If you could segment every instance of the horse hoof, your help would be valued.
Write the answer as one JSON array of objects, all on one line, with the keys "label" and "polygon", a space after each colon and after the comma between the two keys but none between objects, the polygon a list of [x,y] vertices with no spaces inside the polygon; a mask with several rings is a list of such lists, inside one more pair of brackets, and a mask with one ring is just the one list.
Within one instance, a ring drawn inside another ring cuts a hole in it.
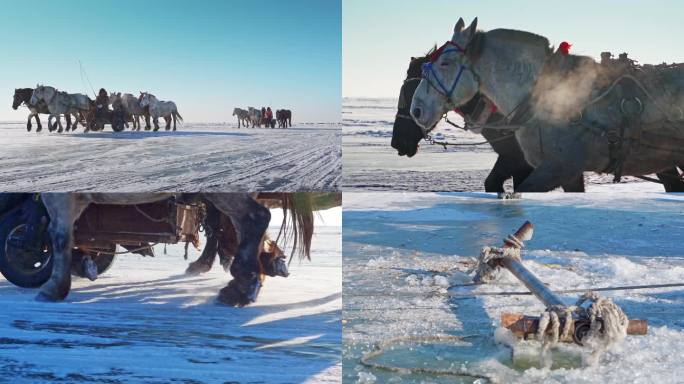
[{"label": "horse hoof", "polygon": [[27,131],[30,132],[32,128],[32,125],[31,124],[27,124]]},{"label": "horse hoof", "polygon": [[63,295],[52,293],[46,293],[42,291],[41,291],[36,295],[35,300],[41,302],[56,302],[61,301],[65,298],[61,296]]},{"label": "horse hoof", "polygon": [[257,276],[248,281],[238,282],[238,279],[231,280],[227,286],[220,290],[217,300],[218,303],[235,307],[243,307],[256,301],[258,295],[261,287],[261,282]]},{"label": "horse hoof", "polygon": [[37,127],[36,132],[41,132],[42,130],[42,126],[38,126],[38,129]]},{"label": "horse hoof", "polygon": [[198,260],[189,264],[189,265],[185,272],[186,275],[194,276],[202,274],[207,272],[211,269],[211,265],[205,263]]}]

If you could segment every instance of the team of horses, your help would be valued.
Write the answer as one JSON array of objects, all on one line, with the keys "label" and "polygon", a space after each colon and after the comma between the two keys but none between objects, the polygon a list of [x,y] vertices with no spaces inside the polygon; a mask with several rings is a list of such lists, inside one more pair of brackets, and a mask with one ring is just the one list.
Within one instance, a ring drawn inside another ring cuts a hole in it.
[{"label": "team of horses", "polygon": [[[43,128],[38,114],[48,114],[48,131],[64,132],[75,131],[79,122],[84,126],[87,133],[94,126],[87,121],[97,115],[98,104],[86,95],[77,93],[68,93],[49,86],[39,85],[35,88],[21,88],[15,89],[12,107],[15,111],[23,104],[30,110],[27,122],[27,129],[30,133],[32,126],[32,119],[35,119],[37,126],[36,132],[40,132]],[[99,107],[108,109],[111,105],[114,110],[121,110],[124,114],[127,127],[129,122],[133,123],[133,130],[141,130],[140,118],[144,119],[146,123],[145,130],[150,130],[150,118],[154,125],[154,132],[159,130],[159,118],[164,118],[166,125],[165,130],[176,129],[177,120],[183,120],[174,101],[159,101],[156,96],[148,92],[142,92],[136,97],[132,93],[109,93],[108,105]],[[63,127],[61,120],[62,115],[66,121],[66,128]],[[74,121],[72,125],[72,116]]]},{"label": "team of horses", "polygon": [[282,109],[276,110],[274,121],[269,121],[262,112],[265,108],[260,109],[252,107],[248,107],[246,110],[241,108],[235,107],[232,115],[237,117],[238,123],[238,128],[243,127],[241,126],[254,128],[257,127],[261,128],[262,126],[274,128],[277,124],[278,128],[284,128],[291,127],[292,111],[287,109]]},{"label": "team of horses", "polygon": [[466,128],[483,135],[500,156],[485,183],[486,191],[502,193],[504,180],[513,177],[515,192],[544,192],[560,187],[573,192],[584,191],[583,172],[612,173],[617,181],[627,175],[651,179],[647,175],[655,173],[667,191],[684,191],[684,182],[679,169],[684,169],[684,64],[637,66],[624,60],[604,60],[600,64],[591,58],[552,50],[546,38],[529,32],[501,29],[486,32],[477,30],[477,18],[466,28],[463,20],[459,19],[451,39],[425,56],[411,59],[407,76],[401,89],[393,130],[392,145],[401,156],[415,156],[420,140],[430,139],[430,134],[450,110],[461,114],[466,123]]}]

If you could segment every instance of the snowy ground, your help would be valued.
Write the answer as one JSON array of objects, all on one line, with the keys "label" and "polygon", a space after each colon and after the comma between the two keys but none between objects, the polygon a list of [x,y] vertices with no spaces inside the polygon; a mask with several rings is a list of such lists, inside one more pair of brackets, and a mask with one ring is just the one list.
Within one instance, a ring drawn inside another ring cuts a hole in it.
[{"label": "snowy ground", "polygon": [[[455,192],[460,191],[483,191],[485,180],[498,157],[489,144],[455,148],[445,151],[442,147],[421,142],[419,152],[412,158],[400,157],[391,145],[392,130],[396,111],[397,99],[378,99],[344,98],[342,110],[343,116],[342,138],[343,154],[343,186],[345,190],[374,190],[437,191]],[[434,138],[451,142],[466,143],[477,143],[485,141],[482,136],[452,127],[441,121],[435,131]],[[585,178],[588,191],[592,191],[596,185],[612,183],[612,176],[586,173]],[[624,177],[622,183],[638,183],[640,189],[650,184],[630,177]],[[461,121],[460,117],[452,114],[450,118],[457,122]],[[506,187],[513,189],[510,180]]]},{"label": "snowy ground", "polygon": [[338,190],[341,176],[340,124],[316,124],[298,123],[287,129],[239,129],[233,124],[196,124],[188,123],[179,126],[177,132],[151,132],[147,131],[114,133],[108,126],[104,132],[84,134],[81,126],[77,133],[60,134],[47,132],[46,128],[39,134],[26,131],[25,123],[0,123],[0,191],[95,191],[102,192],[125,191],[198,191],[219,190],[224,192],[251,191]]},{"label": "snowy ground", "polygon": [[[343,318],[343,382],[444,383],[460,382],[449,375],[444,377],[390,373],[361,366],[358,359],[380,341],[399,336],[450,335],[471,335],[468,348],[436,344],[400,346],[377,360],[399,367],[460,368],[462,363],[469,371],[482,373],[504,383],[681,383],[684,372],[681,357],[684,353],[684,288],[602,292],[621,306],[630,318],[648,319],[649,329],[647,336],[630,336],[603,356],[599,365],[592,368],[583,368],[580,356],[585,352],[574,346],[564,346],[554,351],[559,364],[565,364],[564,368],[549,370],[510,362],[511,350],[495,343],[494,333],[499,325],[501,312],[521,312],[537,316],[544,308],[539,301],[529,296],[471,296],[478,292],[526,291],[525,287],[506,272],[502,280],[490,285],[447,288],[450,284],[463,284],[471,281],[468,271],[483,245],[499,246],[504,236],[513,232],[527,219],[536,224],[534,238],[526,243],[523,259],[526,266],[554,289],[568,289],[666,283],[684,283],[684,249],[681,245],[681,236],[684,232],[684,196],[653,192],[636,193],[627,189],[618,197],[611,193],[563,194],[525,194],[522,200],[497,200],[492,194],[476,193],[455,194],[405,193],[344,193],[343,270],[344,301]],[[516,356],[538,362],[538,343],[521,341],[514,349]],[[580,294],[561,295],[568,304],[574,303]]]},{"label": "snowy ground", "polygon": [[[341,208],[324,211],[317,225],[312,248],[312,262],[292,261],[289,278],[267,278],[257,303],[240,309],[216,305],[214,299],[219,289],[226,285],[230,277],[217,265],[207,274],[197,277],[187,277],[182,274],[188,262],[183,260],[183,246],[169,246],[164,256],[163,246],[157,246],[155,259],[128,254],[118,257],[111,269],[96,281],[76,280],[66,302],[57,304],[34,302],[36,291],[17,288],[0,277],[0,372],[0,382],[27,383],[69,382],[122,383],[339,383],[341,375],[340,348],[341,332]],[[193,261],[200,253],[193,250],[189,258]],[[275,221],[280,210],[273,210]]]}]

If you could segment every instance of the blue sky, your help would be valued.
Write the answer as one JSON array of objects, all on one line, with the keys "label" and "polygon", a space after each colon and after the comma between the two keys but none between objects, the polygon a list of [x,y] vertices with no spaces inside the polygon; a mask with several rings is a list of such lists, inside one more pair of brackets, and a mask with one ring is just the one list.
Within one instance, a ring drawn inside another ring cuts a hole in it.
[{"label": "blue sky", "polygon": [[504,28],[525,30],[545,36],[557,47],[564,39],[574,45],[570,52],[598,57],[601,51],[626,52],[633,58],[645,63],[684,62],[684,0],[632,1],[583,0],[567,1],[518,0],[514,1],[432,0],[343,0],[343,96],[348,97],[397,97],[410,57],[423,54],[435,43],[441,44],[452,37],[453,28],[459,17],[464,17],[467,26],[475,16],[479,18],[478,28],[486,30]]},{"label": "blue sky", "polygon": [[294,121],[333,122],[340,121],[341,67],[341,0],[241,0],[211,1],[151,0],[139,1],[33,0],[29,2],[0,0],[0,45],[2,52],[0,63],[0,94],[4,96],[6,107],[0,108],[0,120],[20,120],[25,118],[26,110],[13,111],[10,107],[14,88],[34,86],[41,83],[72,92],[91,93],[90,88],[81,81],[79,59],[94,87],[126,92],[150,91],[161,99],[175,101],[186,121],[233,121],[232,107],[260,106],[285,107],[293,110]]}]

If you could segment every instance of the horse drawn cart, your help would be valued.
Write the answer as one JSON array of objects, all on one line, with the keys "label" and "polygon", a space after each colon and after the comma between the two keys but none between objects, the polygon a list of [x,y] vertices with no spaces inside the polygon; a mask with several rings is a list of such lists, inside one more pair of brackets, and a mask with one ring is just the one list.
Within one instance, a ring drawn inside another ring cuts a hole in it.
[{"label": "horse drawn cart", "polygon": [[92,131],[103,131],[106,124],[111,125],[113,131],[120,132],[125,129],[126,119],[126,114],[124,109],[120,106],[115,106],[110,110],[107,106],[97,105],[93,105],[89,111],[85,115],[87,130]]},{"label": "horse drawn cart", "polygon": [[[74,226],[74,247],[72,253],[72,275],[94,279],[111,266],[117,254],[117,245],[126,250],[121,253],[135,253],[145,256],[154,256],[152,246],[159,243],[170,244],[185,243],[198,245],[200,228],[206,211],[202,203],[196,202],[185,203],[171,198],[159,202],[137,205],[118,205],[92,204],[83,213]],[[0,218],[0,271],[7,280],[18,286],[29,288],[39,287],[48,280],[52,272],[52,259],[51,244],[47,229],[49,221],[47,213],[37,193]]]}]

